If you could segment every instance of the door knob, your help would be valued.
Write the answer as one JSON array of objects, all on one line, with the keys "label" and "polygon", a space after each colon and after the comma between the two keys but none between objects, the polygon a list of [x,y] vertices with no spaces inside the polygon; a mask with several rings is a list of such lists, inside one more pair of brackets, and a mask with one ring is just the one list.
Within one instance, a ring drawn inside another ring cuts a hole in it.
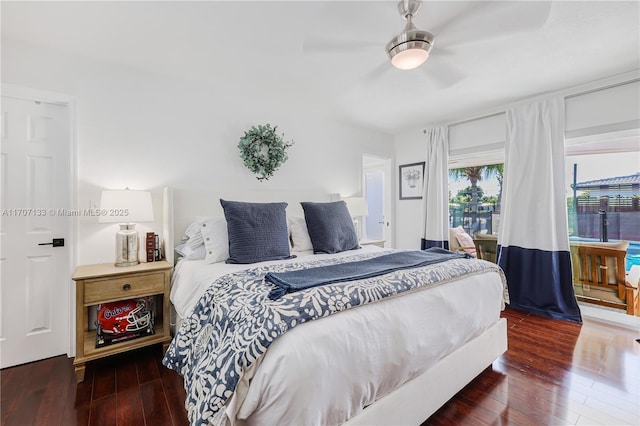
[{"label": "door knob", "polygon": [[47,245],[51,245],[54,247],[63,247],[64,245],[64,238],[54,238],[53,237],[52,242],[44,243],[40,243],[37,245],[42,246]]}]

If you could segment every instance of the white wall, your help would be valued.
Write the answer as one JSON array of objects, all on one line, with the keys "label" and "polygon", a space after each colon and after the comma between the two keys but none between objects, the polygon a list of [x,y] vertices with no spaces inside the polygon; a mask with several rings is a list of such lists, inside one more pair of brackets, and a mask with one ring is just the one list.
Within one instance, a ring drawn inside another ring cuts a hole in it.
[{"label": "white wall", "polygon": [[[629,142],[625,146],[638,145],[638,129],[640,125],[640,94],[639,71],[546,95],[565,96],[565,119],[566,137],[581,140],[595,136],[601,140],[609,138],[618,142],[620,137],[625,137]],[[489,111],[480,111],[474,116],[482,118],[470,119],[461,116],[458,124],[450,125],[450,162],[455,168],[481,164],[489,164],[499,161],[506,137],[506,119],[504,113],[511,105]],[[396,200],[396,215],[395,242],[397,248],[416,248],[420,247],[421,215],[421,200]],[[427,124],[423,127],[414,129],[395,136],[395,157],[398,165],[408,163],[424,161],[426,157],[426,138],[422,131],[434,124]],[[479,162],[480,152],[483,157]]]},{"label": "white wall", "polygon": [[[149,229],[161,232],[161,191],[162,186],[215,191],[313,191],[351,195],[359,194],[361,186],[361,159],[364,152],[393,157],[393,136],[353,127],[316,116],[307,103],[293,104],[244,91],[241,82],[217,81],[214,75],[210,84],[206,86],[153,74],[122,66],[104,63],[9,39],[2,38],[2,82],[75,96],[78,100],[78,145],[79,207],[97,207],[101,188],[151,189],[154,193],[156,223],[137,227],[142,233]],[[237,148],[238,140],[250,126],[265,123],[274,125],[296,144],[288,150],[289,159],[271,179],[261,183],[244,167]],[[80,218],[78,245],[79,264],[114,261],[114,236],[117,225],[98,224],[94,218]]]},{"label": "white wall", "polygon": [[[398,195],[396,195],[395,222],[395,248],[419,249],[421,240],[420,231],[421,233],[422,200],[398,200]],[[421,128],[396,135],[395,139],[396,179],[399,172],[400,165],[425,161],[426,157],[426,136]]]}]

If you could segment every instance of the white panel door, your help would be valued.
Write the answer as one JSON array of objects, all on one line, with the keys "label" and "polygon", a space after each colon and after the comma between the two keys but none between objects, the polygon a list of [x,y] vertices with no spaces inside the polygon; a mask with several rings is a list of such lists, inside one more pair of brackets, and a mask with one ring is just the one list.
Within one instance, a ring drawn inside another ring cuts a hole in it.
[{"label": "white panel door", "polygon": [[367,171],[365,174],[365,183],[366,191],[365,196],[367,201],[368,215],[366,218],[366,238],[372,240],[384,240],[385,223],[384,206],[384,173],[381,171]]},{"label": "white panel door", "polygon": [[392,163],[390,158],[373,155],[363,154],[362,161],[362,169],[363,173],[362,178],[363,185],[362,192],[367,200],[368,214],[365,218],[365,237],[369,240],[385,240],[385,247],[393,247],[393,239],[392,230],[390,226],[392,218],[392,195],[391,183],[393,182],[392,173]]},{"label": "white panel door", "polygon": [[[62,212],[70,210],[70,133],[67,106],[2,96],[2,133],[0,181],[1,236],[0,261],[1,274],[0,293],[0,367],[2,368],[67,353],[69,339],[69,289],[70,283],[68,235],[72,220]],[[51,242],[54,238],[65,238],[65,246],[39,245]]]}]

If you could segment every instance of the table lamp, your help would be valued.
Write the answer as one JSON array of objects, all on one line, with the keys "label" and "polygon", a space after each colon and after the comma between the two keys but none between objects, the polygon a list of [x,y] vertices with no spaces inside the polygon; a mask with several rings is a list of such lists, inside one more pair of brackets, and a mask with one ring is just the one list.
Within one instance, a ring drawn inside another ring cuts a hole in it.
[{"label": "table lamp", "polygon": [[128,189],[122,190],[103,190],[101,194],[101,199],[100,203],[101,213],[99,217],[99,222],[104,223],[119,223],[120,229],[116,234],[116,255],[115,266],[121,267],[128,266],[133,266],[139,263],[138,255],[139,247],[138,233],[135,229],[136,222],[149,222],[154,220],[153,210],[150,191],[142,191],[132,190]]},{"label": "table lamp", "polygon": [[353,220],[357,235],[360,240],[362,237],[361,232],[361,228],[360,217],[367,216],[368,214],[367,200],[363,197],[348,197],[343,199],[347,205],[347,207]]}]

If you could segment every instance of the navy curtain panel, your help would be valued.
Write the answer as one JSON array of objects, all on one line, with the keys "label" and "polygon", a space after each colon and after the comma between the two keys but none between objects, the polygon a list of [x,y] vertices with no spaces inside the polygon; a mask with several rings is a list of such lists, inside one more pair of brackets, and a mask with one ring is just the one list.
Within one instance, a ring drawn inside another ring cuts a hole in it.
[{"label": "navy curtain panel", "polygon": [[581,316],[573,289],[571,259],[569,247],[565,187],[564,144],[564,99],[556,98],[520,106],[507,111],[507,133],[501,219],[498,241],[498,263],[505,273],[509,292],[509,304],[514,308],[549,317],[582,323]]},{"label": "navy curtain panel", "polygon": [[421,250],[425,250],[432,247],[438,247],[443,248],[448,250],[449,248],[449,241],[443,241],[425,240],[423,237],[421,240]]},{"label": "navy curtain panel", "polygon": [[448,156],[449,146],[447,125],[425,130],[427,142],[425,169],[423,182],[421,246],[422,250],[433,247],[449,248],[449,240],[448,224],[449,220],[448,201]]}]

